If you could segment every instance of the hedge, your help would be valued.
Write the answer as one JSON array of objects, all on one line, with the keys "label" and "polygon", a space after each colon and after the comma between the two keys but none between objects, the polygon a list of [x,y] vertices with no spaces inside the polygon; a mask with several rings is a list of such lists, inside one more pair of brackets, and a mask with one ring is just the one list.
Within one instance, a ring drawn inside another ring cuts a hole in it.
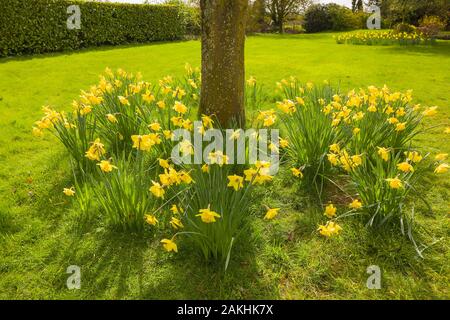
[{"label": "hedge", "polygon": [[[181,38],[185,35],[186,24],[179,7],[166,5],[144,5],[113,3],[108,3],[56,0],[0,0],[1,4],[0,11],[0,56],[31,54],[69,50],[74,50],[85,47],[147,42],[176,40]],[[71,16],[66,12],[69,5],[79,5],[81,12],[81,29],[69,30],[67,26],[67,19]]]}]

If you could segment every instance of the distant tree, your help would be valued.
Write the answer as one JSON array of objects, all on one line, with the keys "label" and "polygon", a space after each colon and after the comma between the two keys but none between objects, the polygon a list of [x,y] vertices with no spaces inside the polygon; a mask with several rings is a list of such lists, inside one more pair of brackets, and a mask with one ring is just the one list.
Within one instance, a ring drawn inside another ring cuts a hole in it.
[{"label": "distant tree", "polygon": [[362,12],[364,9],[363,1],[361,0],[352,0],[352,11],[355,12]]},{"label": "distant tree", "polygon": [[288,16],[299,13],[306,10],[313,2],[312,0],[264,0],[265,4],[265,7],[269,14],[274,25],[280,33],[283,33],[283,26]]}]

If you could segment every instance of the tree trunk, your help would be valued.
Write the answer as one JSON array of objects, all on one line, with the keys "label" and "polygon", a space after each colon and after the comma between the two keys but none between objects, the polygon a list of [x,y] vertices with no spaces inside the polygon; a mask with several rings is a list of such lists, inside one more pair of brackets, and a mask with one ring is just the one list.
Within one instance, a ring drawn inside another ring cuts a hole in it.
[{"label": "tree trunk", "polygon": [[245,87],[245,74],[244,53],[246,16],[248,7],[248,0],[201,0],[202,24],[202,82],[200,114],[215,115],[223,128],[228,128],[232,123],[244,128],[245,125],[244,95]]}]

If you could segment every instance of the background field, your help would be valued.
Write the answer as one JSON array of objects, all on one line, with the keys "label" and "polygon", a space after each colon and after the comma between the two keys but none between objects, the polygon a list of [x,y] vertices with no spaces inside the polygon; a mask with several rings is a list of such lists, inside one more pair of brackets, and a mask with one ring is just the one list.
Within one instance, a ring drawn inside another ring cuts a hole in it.
[{"label": "background field", "polygon": [[[200,60],[200,43],[195,41],[101,49],[29,57],[0,59],[0,298],[194,298],[281,298],[285,299],[320,298],[419,298],[449,298],[449,243],[450,183],[447,175],[440,178],[429,176],[423,187],[423,193],[433,206],[434,214],[421,214],[420,205],[417,210],[420,225],[427,226],[435,237],[428,236],[423,239],[427,244],[438,241],[425,252],[425,260],[417,258],[409,242],[394,234],[372,235],[356,222],[344,221],[344,236],[334,239],[320,239],[315,230],[321,215],[312,210],[305,197],[283,179],[285,173],[280,172],[271,191],[260,195],[264,204],[283,207],[281,216],[273,223],[266,223],[257,218],[252,225],[253,232],[235,252],[227,274],[216,272],[214,266],[206,265],[182,247],[179,255],[173,256],[161,251],[157,235],[153,238],[116,233],[103,227],[100,222],[84,226],[77,226],[77,210],[62,197],[62,188],[70,184],[71,175],[62,147],[49,135],[41,139],[31,137],[31,125],[40,117],[42,104],[69,111],[71,101],[79,95],[79,90],[96,83],[99,75],[106,67],[123,69],[133,72],[141,71],[145,80],[156,81],[164,75],[180,75],[186,62],[198,67]],[[290,36],[265,35],[248,37],[246,51],[247,75],[254,75],[269,94],[273,94],[276,81],[293,75],[304,81],[321,82],[326,79],[347,89],[386,84],[394,90],[413,89],[416,102],[439,107],[440,115],[429,123],[435,127],[416,141],[417,146],[428,146],[423,151],[450,153],[450,144],[442,128],[450,126],[450,42],[441,42],[431,47],[380,47],[337,45],[330,34]],[[366,289],[366,268],[374,264],[380,266],[383,272],[383,288],[379,291]],[[72,264],[82,266],[82,289],[77,291],[66,290],[66,268]],[[254,214],[263,216],[263,208],[255,207]]]}]

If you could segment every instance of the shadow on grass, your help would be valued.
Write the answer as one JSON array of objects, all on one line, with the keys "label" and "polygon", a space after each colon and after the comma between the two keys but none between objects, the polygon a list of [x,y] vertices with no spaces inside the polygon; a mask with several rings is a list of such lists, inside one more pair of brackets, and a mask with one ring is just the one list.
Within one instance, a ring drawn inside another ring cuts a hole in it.
[{"label": "shadow on grass", "polygon": [[0,64],[15,61],[24,61],[36,59],[42,59],[54,57],[65,56],[69,56],[81,54],[89,52],[97,52],[108,51],[116,49],[124,49],[140,47],[147,46],[155,46],[168,44],[179,43],[187,42],[193,39],[181,39],[183,40],[165,41],[160,41],[141,43],[134,43],[119,45],[107,45],[96,47],[91,47],[81,48],[77,50],[65,50],[56,52],[52,52],[36,54],[28,54],[20,56],[12,56],[8,57],[0,58]]}]

